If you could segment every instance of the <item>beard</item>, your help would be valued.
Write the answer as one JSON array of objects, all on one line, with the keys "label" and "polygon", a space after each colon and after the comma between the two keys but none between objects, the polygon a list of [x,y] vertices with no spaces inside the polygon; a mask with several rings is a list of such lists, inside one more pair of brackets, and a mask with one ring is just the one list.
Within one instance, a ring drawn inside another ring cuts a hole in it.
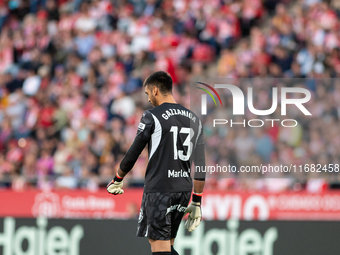
[{"label": "beard", "polygon": [[150,100],[152,105],[156,107],[157,105],[158,107],[158,103],[156,99],[153,95],[150,95]]}]

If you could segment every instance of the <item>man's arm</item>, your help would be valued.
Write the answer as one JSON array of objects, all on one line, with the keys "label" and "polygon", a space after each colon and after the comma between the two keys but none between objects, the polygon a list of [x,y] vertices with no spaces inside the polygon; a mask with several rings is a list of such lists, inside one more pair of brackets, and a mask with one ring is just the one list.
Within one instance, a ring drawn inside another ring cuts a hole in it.
[{"label": "man's arm", "polygon": [[119,167],[116,173],[116,177],[119,179],[123,179],[127,174],[133,167],[139,156],[145,147],[148,142],[147,140],[143,139],[142,139],[137,135],[133,143],[129,149],[126,153],[122,161],[121,162]]},{"label": "man's arm", "polygon": [[192,201],[201,205],[201,200],[204,187],[205,183],[206,171],[198,171],[196,170],[196,166],[198,166],[197,170],[198,169],[200,170],[205,168],[205,159],[204,146],[204,142],[197,147],[197,148],[195,152],[195,157],[194,161],[195,165],[194,182],[194,187]]},{"label": "man's arm", "polygon": [[203,127],[200,120],[199,121],[199,131],[196,143],[195,145],[194,156],[195,171],[194,176],[194,193],[201,194],[203,193],[203,190],[205,182],[206,175],[206,171],[196,171],[196,169],[205,169],[206,165],[205,158],[205,147],[204,142]]},{"label": "man's arm", "polygon": [[123,179],[126,175],[133,167],[139,156],[145,147],[145,145],[150,141],[151,135],[154,131],[154,120],[151,113],[147,110],[143,115],[143,116],[138,126],[137,134],[133,143],[129,149],[126,153],[115,176],[112,181],[108,184],[107,189],[109,193],[116,194],[123,194],[122,185],[123,187]]},{"label": "man's arm", "polygon": [[205,167],[204,139],[202,126],[200,121],[199,132],[195,146],[194,157],[195,168],[194,179],[194,190],[192,198],[192,201],[185,212],[185,213],[190,213],[186,222],[185,226],[190,232],[194,230],[200,223],[201,219],[201,205],[202,195],[205,183],[205,171],[196,171],[196,166],[198,169],[202,169],[202,167]]},{"label": "man's arm", "polygon": [[122,171],[120,167],[119,166],[117,173],[119,177],[124,178],[125,176],[126,174],[127,176],[127,173]]},{"label": "man's arm", "polygon": [[205,183],[204,179],[203,181],[199,180],[194,180],[194,194],[202,194],[203,192],[204,187]]}]

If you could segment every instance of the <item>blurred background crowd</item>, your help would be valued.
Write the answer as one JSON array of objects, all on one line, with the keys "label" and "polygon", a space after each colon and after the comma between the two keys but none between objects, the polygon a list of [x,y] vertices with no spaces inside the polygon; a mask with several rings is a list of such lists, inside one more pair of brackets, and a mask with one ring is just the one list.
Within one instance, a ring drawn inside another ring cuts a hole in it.
[{"label": "blurred background crowd", "polygon": [[[40,189],[52,188],[69,189],[80,188],[94,190],[105,186],[111,180],[117,166],[134,139],[138,123],[144,111],[150,107],[142,86],[144,79],[155,70],[165,70],[172,76],[174,84],[174,95],[178,103],[190,107],[189,85],[191,80],[214,78],[308,78],[301,81],[301,85],[309,89],[313,97],[313,119],[301,119],[299,126],[288,131],[277,126],[256,132],[247,128],[217,132],[205,128],[207,164],[225,164],[240,165],[268,163],[274,164],[307,163],[340,163],[340,126],[339,122],[340,106],[340,84],[336,84],[340,71],[340,1],[300,0],[296,1],[284,0],[114,0],[0,0],[0,187],[20,190],[32,187]],[[340,180],[337,174],[321,174],[314,178],[306,174],[283,176],[265,176],[274,178],[239,178],[235,175],[217,175],[207,181],[207,187],[224,190],[267,190],[272,191],[305,189],[315,192],[338,187]],[[143,186],[148,151],[144,150],[133,170],[126,178],[126,184],[132,187]],[[263,101],[270,97],[271,90],[259,87],[257,95],[260,107],[269,108]],[[317,82],[319,78],[327,78],[329,82]]]}]

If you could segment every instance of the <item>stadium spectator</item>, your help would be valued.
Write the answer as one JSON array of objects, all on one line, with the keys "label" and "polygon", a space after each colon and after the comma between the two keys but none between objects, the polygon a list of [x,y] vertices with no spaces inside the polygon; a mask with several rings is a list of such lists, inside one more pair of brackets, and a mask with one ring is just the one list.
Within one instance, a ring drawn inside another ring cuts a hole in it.
[{"label": "stadium spectator", "polygon": [[[190,1],[107,1],[32,0],[28,1],[0,1],[0,186],[17,188],[29,186],[40,188],[49,187],[85,188],[94,190],[104,185],[110,171],[108,166],[117,164],[130,144],[142,113],[148,106],[141,90],[142,82],[151,72],[162,69],[172,75],[175,87],[174,94],[178,102],[189,108],[189,89],[190,78],[308,78],[301,84],[311,91],[314,104],[309,106],[313,113],[311,120],[298,115],[299,125],[289,131],[278,126],[268,127],[256,134],[250,129],[216,132],[206,127],[207,145],[206,149],[208,163],[253,164],[257,163],[284,164],[307,162],[339,163],[340,144],[339,139],[340,85],[336,79],[320,81],[315,78],[338,78],[340,72],[339,1],[264,1],[257,0],[223,1],[216,0]],[[211,186],[216,185],[221,189],[241,188],[262,190],[295,188],[294,182],[300,182],[302,186],[313,192],[329,188],[333,182],[339,182],[340,178],[325,174],[318,176],[302,176],[295,174],[284,178],[272,187],[255,180],[251,181],[231,176],[227,181],[211,180]],[[141,185],[147,161],[147,155],[143,153],[128,181],[133,186]],[[264,102],[271,96],[271,91],[254,85],[256,107],[270,109]],[[229,104],[228,95],[221,95]]]}]

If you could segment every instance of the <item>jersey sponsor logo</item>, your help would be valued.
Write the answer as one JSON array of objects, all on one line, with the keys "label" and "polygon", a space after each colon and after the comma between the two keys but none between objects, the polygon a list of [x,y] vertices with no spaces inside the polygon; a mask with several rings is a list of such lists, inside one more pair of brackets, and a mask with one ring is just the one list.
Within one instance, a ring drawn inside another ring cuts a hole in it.
[{"label": "jersey sponsor logo", "polygon": [[189,173],[187,171],[183,171],[182,169],[178,171],[172,170],[168,170],[168,178],[172,178],[185,177],[189,177]]},{"label": "jersey sponsor logo", "polygon": [[184,211],[188,208],[179,204],[176,205],[174,205],[167,208],[167,210],[166,215],[171,212],[176,210],[180,212],[186,212]]},{"label": "jersey sponsor logo", "polygon": [[143,131],[144,130],[146,125],[142,123],[139,123],[138,128],[139,130]]}]

